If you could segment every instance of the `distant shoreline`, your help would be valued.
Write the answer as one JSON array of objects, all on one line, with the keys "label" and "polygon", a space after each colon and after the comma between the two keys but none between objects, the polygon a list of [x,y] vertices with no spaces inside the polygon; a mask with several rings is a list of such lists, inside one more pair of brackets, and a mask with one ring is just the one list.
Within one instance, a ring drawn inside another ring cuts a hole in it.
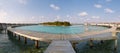
[{"label": "distant shoreline", "polygon": [[42,25],[55,26],[71,26],[70,22],[64,22],[57,21],[53,22],[49,22],[39,23]]}]

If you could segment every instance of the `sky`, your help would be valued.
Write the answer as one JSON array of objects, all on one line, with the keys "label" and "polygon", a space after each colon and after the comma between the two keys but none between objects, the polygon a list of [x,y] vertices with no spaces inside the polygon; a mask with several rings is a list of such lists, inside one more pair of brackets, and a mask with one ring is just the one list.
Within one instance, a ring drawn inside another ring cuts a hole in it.
[{"label": "sky", "polygon": [[43,22],[60,21],[68,21],[72,23],[76,23],[93,22],[120,22],[119,19],[120,21],[120,9],[119,4],[120,6],[120,0],[0,0],[0,23],[39,23]]}]

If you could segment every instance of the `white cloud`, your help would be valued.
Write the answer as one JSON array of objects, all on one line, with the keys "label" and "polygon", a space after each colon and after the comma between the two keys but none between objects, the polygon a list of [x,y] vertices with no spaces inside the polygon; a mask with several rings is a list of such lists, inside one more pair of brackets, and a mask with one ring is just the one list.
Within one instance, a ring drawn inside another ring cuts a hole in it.
[{"label": "white cloud", "polygon": [[23,4],[27,4],[27,0],[18,0],[19,3]]},{"label": "white cloud", "polygon": [[78,14],[78,16],[82,16],[83,17],[88,15],[88,13],[86,12],[82,12]]},{"label": "white cloud", "polygon": [[97,19],[101,17],[99,16],[92,16],[92,18],[97,18]]},{"label": "white cloud", "polygon": [[114,11],[112,10],[113,9],[107,8],[103,10],[107,13],[114,13]]},{"label": "white cloud", "polygon": [[98,8],[102,8],[102,5],[98,4],[95,4],[94,7]]},{"label": "white cloud", "polygon": [[51,5],[49,6],[55,10],[60,10],[60,7],[57,6],[53,4],[49,4]]},{"label": "white cloud", "polygon": [[107,2],[111,2],[113,0],[106,0]]},{"label": "white cloud", "polygon": [[3,10],[0,10],[0,18],[3,18],[7,16],[9,14]]}]

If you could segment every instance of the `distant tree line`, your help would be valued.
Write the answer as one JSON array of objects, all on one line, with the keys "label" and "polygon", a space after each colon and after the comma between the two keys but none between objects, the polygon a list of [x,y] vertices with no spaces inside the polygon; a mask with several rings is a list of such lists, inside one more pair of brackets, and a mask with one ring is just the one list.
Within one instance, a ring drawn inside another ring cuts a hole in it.
[{"label": "distant tree line", "polygon": [[66,21],[63,22],[57,21],[53,22],[48,22],[40,23],[41,24],[46,25],[50,25],[63,26],[71,26],[70,22],[66,22]]}]

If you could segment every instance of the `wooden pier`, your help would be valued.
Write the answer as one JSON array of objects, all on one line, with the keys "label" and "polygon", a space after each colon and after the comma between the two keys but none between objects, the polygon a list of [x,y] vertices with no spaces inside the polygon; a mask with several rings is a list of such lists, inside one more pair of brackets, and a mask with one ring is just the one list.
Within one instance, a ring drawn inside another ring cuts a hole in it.
[{"label": "wooden pier", "polygon": [[75,52],[70,42],[66,40],[60,40],[58,41],[52,41],[52,42],[48,47],[44,53],[75,53]]},{"label": "wooden pier", "polygon": [[[27,43],[26,39],[28,38],[32,40],[35,40],[35,47],[38,48],[39,48],[39,41],[51,42],[51,43],[48,47],[44,53],[75,53],[74,49],[73,48],[77,43],[77,42],[86,40],[90,40],[90,44],[92,47],[92,41],[95,40],[112,40],[110,39],[115,40],[115,49],[114,47],[115,51],[117,47],[117,35],[116,37],[117,32],[120,32],[120,31],[116,30],[118,28],[116,26],[112,25],[111,26],[109,25],[111,28],[105,30],[99,31],[87,31],[81,34],[67,35],[69,34],[55,34],[43,33],[31,31],[22,30],[13,28],[8,28],[7,33],[8,31],[8,35],[11,34],[13,34],[13,36],[18,36],[20,41],[20,37],[24,37],[24,43],[26,44]],[[18,35],[15,35],[16,34]]]},{"label": "wooden pier", "polygon": [[0,23],[0,32],[4,30],[5,30],[5,34],[8,27],[12,27],[25,26],[34,25],[38,25],[38,24],[26,23]]}]

